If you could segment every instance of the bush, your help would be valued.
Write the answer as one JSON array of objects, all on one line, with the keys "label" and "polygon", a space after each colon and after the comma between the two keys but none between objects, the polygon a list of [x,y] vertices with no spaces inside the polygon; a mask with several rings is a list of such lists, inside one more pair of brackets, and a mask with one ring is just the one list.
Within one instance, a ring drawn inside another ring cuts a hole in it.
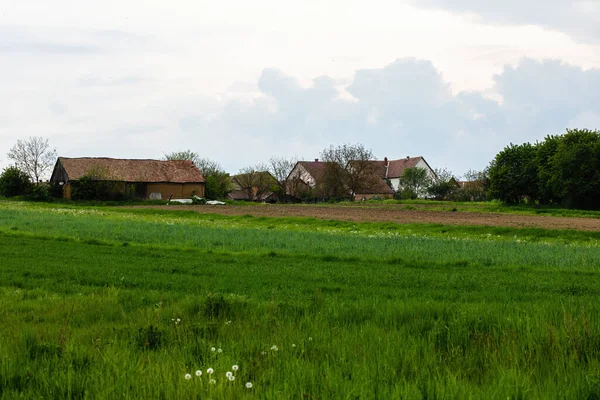
[{"label": "bush", "polygon": [[0,176],[0,195],[6,197],[11,197],[27,195],[32,191],[32,184],[29,176],[14,166],[12,166],[5,169]]},{"label": "bush", "polygon": [[39,201],[48,201],[50,198],[49,190],[49,186],[46,184],[36,184],[38,185],[33,185],[28,197],[30,200]]}]

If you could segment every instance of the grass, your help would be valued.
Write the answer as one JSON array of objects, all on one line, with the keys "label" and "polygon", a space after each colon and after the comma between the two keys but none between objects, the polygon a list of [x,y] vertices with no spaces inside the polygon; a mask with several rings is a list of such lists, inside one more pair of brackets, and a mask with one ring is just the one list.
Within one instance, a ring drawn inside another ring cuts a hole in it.
[{"label": "grass", "polygon": [[[440,233],[449,227],[341,223],[330,221],[194,215],[190,213],[79,207],[0,204],[0,398],[367,398],[542,398],[594,399],[600,396],[600,254],[594,233],[506,230],[490,231],[457,227],[455,232]],[[232,383],[224,377],[234,363],[240,367]],[[216,384],[210,384],[206,370],[214,367]],[[204,372],[200,379],[193,374],[198,368]]]}]

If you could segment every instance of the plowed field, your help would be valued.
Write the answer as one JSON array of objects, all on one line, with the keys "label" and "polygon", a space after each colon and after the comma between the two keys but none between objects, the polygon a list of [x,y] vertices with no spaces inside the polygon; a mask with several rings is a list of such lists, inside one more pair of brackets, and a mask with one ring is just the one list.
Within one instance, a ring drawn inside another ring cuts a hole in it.
[{"label": "plowed field", "polygon": [[569,229],[589,231],[600,231],[600,219],[594,218],[579,218],[493,213],[436,211],[407,209],[401,205],[388,205],[384,206],[362,205],[343,206],[321,205],[293,205],[266,204],[257,206],[237,206],[233,205],[217,206],[198,205],[190,206],[141,206],[161,209],[174,210],[191,210],[200,213],[207,213],[227,215],[247,215],[271,217],[312,217],[320,219],[329,219],[349,221],[393,222],[400,223],[419,223],[455,225],[504,226],[508,227],[558,229]]}]

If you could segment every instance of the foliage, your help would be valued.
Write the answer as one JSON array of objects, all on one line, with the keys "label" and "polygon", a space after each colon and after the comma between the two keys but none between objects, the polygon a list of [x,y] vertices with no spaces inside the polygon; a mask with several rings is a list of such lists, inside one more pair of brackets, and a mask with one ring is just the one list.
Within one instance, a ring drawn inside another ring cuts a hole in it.
[{"label": "foliage", "polygon": [[477,170],[469,170],[465,173],[463,182],[461,186],[450,195],[450,200],[457,201],[471,201],[479,202],[488,200],[489,184],[488,169],[479,171]]},{"label": "foliage", "polygon": [[181,160],[192,161],[201,171],[205,179],[205,197],[213,200],[226,198],[228,193],[233,189],[231,182],[231,178],[228,173],[226,173],[219,163],[208,158],[202,157],[197,153],[190,150],[186,150],[169,153],[164,155],[166,160]]},{"label": "foliage", "polygon": [[349,195],[353,201],[355,193],[366,192],[378,182],[381,178],[376,175],[376,164],[372,162],[375,158],[371,150],[366,148],[361,144],[345,144],[338,146],[331,146],[323,150],[320,155],[321,161],[325,163],[325,170],[324,183],[327,188],[326,197],[343,197]]},{"label": "foliage", "polygon": [[33,185],[30,192],[28,196],[29,199],[35,201],[50,201],[50,184],[39,183]]},{"label": "foliage", "polygon": [[0,176],[0,196],[9,197],[21,196],[29,194],[33,186],[28,175],[15,166],[10,166],[4,170]]},{"label": "foliage", "polygon": [[600,209],[600,131],[582,130],[567,130],[566,134],[559,136],[548,136],[542,143],[516,145],[512,144],[499,153],[491,164],[489,172],[490,182],[490,192],[493,197],[508,203],[531,202],[545,204],[560,203],[570,208]]},{"label": "foliage", "polygon": [[124,184],[115,180],[110,175],[106,169],[100,168],[93,168],[88,171],[77,181],[71,182],[72,191],[71,196],[73,200],[123,200],[126,196]]},{"label": "foliage", "polygon": [[515,145],[511,144],[498,154],[490,165],[489,173],[490,181],[490,194],[495,198],[505,202],[515,204],[523,201],[527,199],[530,201],[538,198],[538,187],[537,183],[538,167],[536,161],[536,147],[528,143],[520,145]]},{"label": "foliage", "polygon": [[16,167],[27,174],[30,178],[32,182],[40,182],[45,175],[50,171],[56,160],[57,156],[56,150],[51,147],[48,139],[34,136],[24,140],[18,140],[16,144],[10,150],[6,156],[15,163]]},{"label": "foliage", "polygon": [[428,194],[437,200],[449,200],[452,196],[455,191],[458,190],[458,185],[456,180],[452,172],[444,168],[445,169],[435,169],[435,177],[431,180],[427,189]]},{"label": "foliage", "polygon": [[431,184],[431,179],[428,172],[425,168],[415,167],[411,168],[406,168],[400,180],[400,189],[405,199],[411,198],[412,199],[419,197],[425,193],[427,189]]}]

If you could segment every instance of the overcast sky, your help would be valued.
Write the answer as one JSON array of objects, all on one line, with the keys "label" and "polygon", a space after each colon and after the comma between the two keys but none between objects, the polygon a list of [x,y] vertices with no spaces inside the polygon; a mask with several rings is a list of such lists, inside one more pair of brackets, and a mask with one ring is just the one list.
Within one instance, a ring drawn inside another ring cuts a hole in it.
[{"label": "overcast sky", "polygon": [[0,169],[9,165],[6,154],[16,141],[31,136],[47,136],[63,157],[159,158],[169,151],[190,149],[219,162],[229,173],[276,155],[314,159],[328,145],[361,142],[381,159],[423,155],[433,168],[447,167],[459,175],[470,169],[483,169],[504,145],[535,140],[573,128],[600,129],[600,0],[512,0],[494,1],[466,0],[332,0],[328,1],[240,0],[205,1],[201,0],[0,0]]}]

